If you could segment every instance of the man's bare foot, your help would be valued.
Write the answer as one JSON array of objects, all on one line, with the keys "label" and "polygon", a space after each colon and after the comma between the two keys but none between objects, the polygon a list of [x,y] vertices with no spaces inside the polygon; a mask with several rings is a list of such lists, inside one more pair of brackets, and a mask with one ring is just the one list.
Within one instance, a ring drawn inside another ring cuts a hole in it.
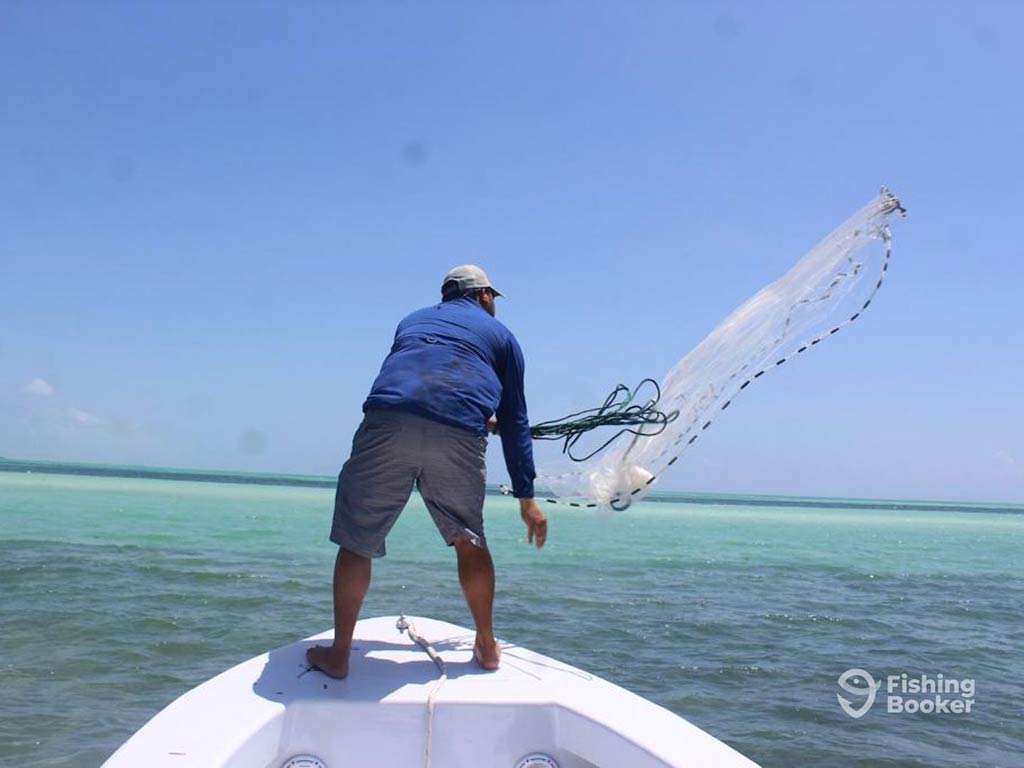
[{"label": "man's bare foot", "polygon": [[489,642],[483,642],[478,634],[474,645],[473,656],[477,664],[484,670],[491,671],[498,669],[500,662],[501,650],[499,645],[496,640],[492,637]]},{"label": "man's bare foot", "polygon": [[348,654],[344,653],[333,646],[313,646],[308,649],[306,655],[307,661],[313,666],[333,678],[342,679],[347,677],[349,669]]}]

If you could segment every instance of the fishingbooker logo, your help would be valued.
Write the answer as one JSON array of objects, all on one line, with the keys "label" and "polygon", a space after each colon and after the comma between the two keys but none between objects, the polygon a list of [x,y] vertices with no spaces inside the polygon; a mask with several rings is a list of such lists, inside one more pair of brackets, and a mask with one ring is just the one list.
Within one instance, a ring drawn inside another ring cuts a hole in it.
[{"label": "fishingbooker logo", "polygon": [[[934,676],[924,674],[915,676],[903,673],[884,676],[886,713],[961,714],[970,713],[975,702],[975,682],[973,678],[949,678],[940,673]],[[844,712],[852,718],[858,719],[868,712],[873,706],[882,683],[876,681],[870,673],[860,668],[852,668],[842,673],[837,682],[843,691],[859,698],[856,702],[837,693],[837,699]]]},{"label": "fishingbooker logo", "polygon": [[860,706],[855,706],[853,702],[837,693],[837,698],[844,711],[851,717],[857,719],[864,715],[871,708],[874,703],[879,686],[869,672],[859,668],[853,668],[844,672],[837,681],[839,686],[847,693],[866,697]]}]

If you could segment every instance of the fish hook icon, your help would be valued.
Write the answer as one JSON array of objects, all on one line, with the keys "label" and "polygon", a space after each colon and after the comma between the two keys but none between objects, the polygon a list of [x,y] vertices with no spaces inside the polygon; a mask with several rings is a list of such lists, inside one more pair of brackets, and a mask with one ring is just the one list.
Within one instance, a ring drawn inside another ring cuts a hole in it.
[{"label": "fish hook icon", "polygon": [[[850,717],[857,719],[863,716],[871,708],[875,701],[877,692],[880,685],[865,669],[853,668],[844,672],[838,679],[838,685],[847,693],[859,696],[866,696],[865,701],[858,707],[854,706],[853,702],[837,693],[837,698],[842,708]],[[861,686],[856,683],[865,682],[867,686]]]}]

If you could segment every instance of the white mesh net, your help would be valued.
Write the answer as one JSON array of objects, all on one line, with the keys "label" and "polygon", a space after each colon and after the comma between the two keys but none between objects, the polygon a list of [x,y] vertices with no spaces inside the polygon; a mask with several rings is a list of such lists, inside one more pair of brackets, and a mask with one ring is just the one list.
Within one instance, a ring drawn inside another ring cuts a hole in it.
[{"label": "white mesh net", "polygon": [[740,306],[666,374],[661,384],[660,410],[679,415],[657,435],[622,435],[606,450],[585,461],[541,468],[537,479],[538,495],[547,490],[554,497],[576,500],[586,505],[623,509],[649,492],[663,472],[678,459],[740,391],[772,368],[809,349],[854,320],[867,308],[880,286],[889,262],[890,242],[887,220],[892,213],[904,211],[898,200],[884,188],[878,197],[829,235],[781,277]]}]

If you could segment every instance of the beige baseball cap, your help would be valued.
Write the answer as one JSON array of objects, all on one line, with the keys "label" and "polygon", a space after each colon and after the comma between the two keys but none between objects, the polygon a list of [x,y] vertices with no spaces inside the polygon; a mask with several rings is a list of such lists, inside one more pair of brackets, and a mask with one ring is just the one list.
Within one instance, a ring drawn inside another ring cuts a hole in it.
[{"label": "beige baseball cap", "polygon": [[444,287],[451,283],[455,283],[459,295],[475,290],[486,288],[490,289],[496,296],[503,296],[501,292],[494,288],[485,272],[479,267],[475,265],[463,265],[451,269],[446,275],[442,283],[442,291],[444,295]]}]

